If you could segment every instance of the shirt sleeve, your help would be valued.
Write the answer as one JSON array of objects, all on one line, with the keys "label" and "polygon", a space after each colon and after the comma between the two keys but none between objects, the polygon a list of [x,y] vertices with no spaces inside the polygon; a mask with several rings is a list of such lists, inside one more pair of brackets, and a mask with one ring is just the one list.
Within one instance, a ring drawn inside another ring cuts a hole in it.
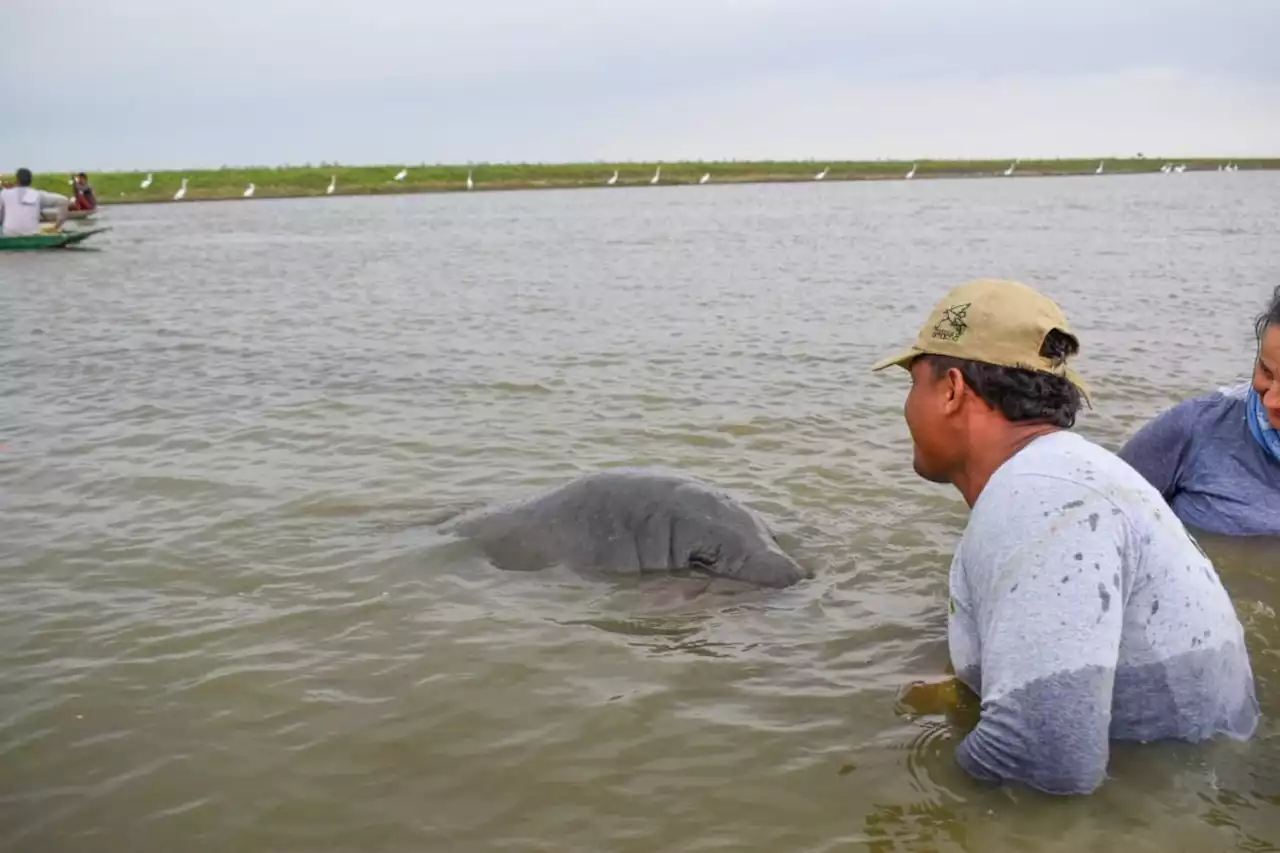
[{"label": "shirt sleeve", "polygon": [[39,191],[40,208],[45,209],[50,208],[63,209],[69,206],[69,200],[65,197],[56,193],[41,190]]},{"label": "shirt sleeve", "polygon": [[1188,400],[1162,412],[1139,429],[1116,454],[1137,471],[1156,488],[1168,502],[1177,492],[1186,471],[1194,431],[1193,414],[1199,404],[1198,400]]},{"label": "shirt sleeve", "polygon": [[966,557],[980,646],[981,713],[978,724],[957,747],[956,761],[971,775],[985,781],[1017,781],[1050,794],[1090,793],[1104,781],[1108,759],[1112,693],[1123,622],[1122,553],[1126,550],[1127,522],[1108,500],[1079,483],[1042,475],[1022,475],[983,509],[973,547]]}]

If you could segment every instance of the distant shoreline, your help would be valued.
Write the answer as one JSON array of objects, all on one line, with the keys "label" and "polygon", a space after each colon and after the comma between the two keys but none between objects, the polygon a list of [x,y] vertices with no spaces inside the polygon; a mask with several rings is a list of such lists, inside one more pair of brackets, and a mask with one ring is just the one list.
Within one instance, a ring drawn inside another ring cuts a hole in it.
[{"label": "distant shoreline", "polygon": [[[1230,165],[1239,171],[1280,170],[1280,158],[1199,158],[1175,160],[1144,158],[1030,160],[1018,162],[1009,176],[1004,175],[1013,161],[975,160],[867,161],[721,161],[717,162],[427,165],[252,167],[153,172],[150,187],[140,187],[147,172],[101,172],[88,174],[100,205],[172,202],[184,176],[188,181],[184,201],[241,199],[249,182],[254,184],[254,198],[289,198],[325,196],[331,177],[336,179],[335,195],[378,195],[464,192],[469,171],[475,191],[647,187],[660,165],[661,173],[657,186],[698,185],[705,174],[708,185],[811,182],[825,169],[823,181],[904,180],[914,165],[914,179],[1068,176],[1095,177],[1100,160],[1104,175],[1160,173],[1162,165],[1183,166],[1186,172],[1219,170]],[[39,173],[34,185],[66,196],[70,189],[62,173]],[[393,179],[401,169],[408,169],[404,180]],[[615,185],[606,183],[616,170],[618,175]]]}]

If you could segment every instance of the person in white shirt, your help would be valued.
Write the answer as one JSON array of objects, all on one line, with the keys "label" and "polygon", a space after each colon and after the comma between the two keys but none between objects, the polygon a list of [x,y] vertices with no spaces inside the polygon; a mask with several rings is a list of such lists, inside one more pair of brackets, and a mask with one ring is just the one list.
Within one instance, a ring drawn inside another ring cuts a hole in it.
[{"label": "person in white shirt", "polygon": [[979,722],[957,745],[955,759],[972,777],[989,782],[1018,782],[1052,795],[1087,794],[1100,787],[1107,775],[1111,741],[1249,739],[1259,726],[1260,711],[1242,624],[1214,566],[1152,484],[1122,459],[1072,430],[1088,388],[1068,363],[1081,347],[1057,304],[1021,282],[981,278],[956,286],[938,301],[910,347],[875,364],[875,370],[900,365],[912,377],[903,412],[913,445],[915,472],[927,481],[953,484],[970,508],[969,519],[950,564],[948,638],[954,672],[981,700]]},{"label": "person in white shirt", "polygon": [[4,236],[15,236],[37,234],[45,230],[41,222],[41,210],[51,208],[57,210],[57,216],[51,230],[60,230],[68,215],[69,200],[61,195],[32,188],[32,172],[24,167],[16,171],[17,186],[7,187],[0,191],[0,233]]}]

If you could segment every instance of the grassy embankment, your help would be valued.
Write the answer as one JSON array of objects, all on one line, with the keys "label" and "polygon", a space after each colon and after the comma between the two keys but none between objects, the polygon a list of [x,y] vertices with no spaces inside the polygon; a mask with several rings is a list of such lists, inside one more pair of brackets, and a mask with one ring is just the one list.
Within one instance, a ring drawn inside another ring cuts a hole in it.
[{"label": "grassy embankment", "polygon": [[[240,198],[250,181],[255,185],[255,198],[325,195],[331,176],[336,178],[336,195],[356,195],[464,191],[469,170],[476,190],[603,187],[616,168],[619,173],[617,186],[647,186],[659,163],[625,163],[428,165],[257,167],[155,172],[147,190],[140,187],[146,172],[89,173],[90,181],[102,204],[170,201],[185,177],[189,180],[185,200]],[[827,167],[826,181],[902,179],[913,166],[909,161],[856,161],[836,162],[778,161],[663,162],[660,185],[696,184],[703,175],[710,172],[710,183],[742,183],[808,181]],[[915,179],[1002,176],[1010,161],[952,161],[926,160],[916,163]],[[1093,175],[1099,159],[1060,159],[1019,161],[1013,177],[1040,175]],[[1184,164],[1187,171],[1216,171],[1218,166],[1233,161],[1240,170],[1280,169],[1280,158],[1235,160],[1202,158],[1171,161]],[[1155,172],[1168,161],[1158,158],[1105,159],[1105,174]],[[68,195],[67,177],[57,172],[36,175],[36,186]],[[403,181],[392,180],[402,167],[409,170]]]}]

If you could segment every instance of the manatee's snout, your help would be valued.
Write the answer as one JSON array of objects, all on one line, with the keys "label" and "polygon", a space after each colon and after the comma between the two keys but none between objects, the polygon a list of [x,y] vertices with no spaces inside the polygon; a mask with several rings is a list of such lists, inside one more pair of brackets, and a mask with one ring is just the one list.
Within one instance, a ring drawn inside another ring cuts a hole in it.
[{"label": "manatee's snout", "polygon": [[810,578],[812,574],[787,555],[780,552],[770,551],[753,555],[743,563],[739,576],[743,580],[764,586],[780,588],[789,586]]}]

